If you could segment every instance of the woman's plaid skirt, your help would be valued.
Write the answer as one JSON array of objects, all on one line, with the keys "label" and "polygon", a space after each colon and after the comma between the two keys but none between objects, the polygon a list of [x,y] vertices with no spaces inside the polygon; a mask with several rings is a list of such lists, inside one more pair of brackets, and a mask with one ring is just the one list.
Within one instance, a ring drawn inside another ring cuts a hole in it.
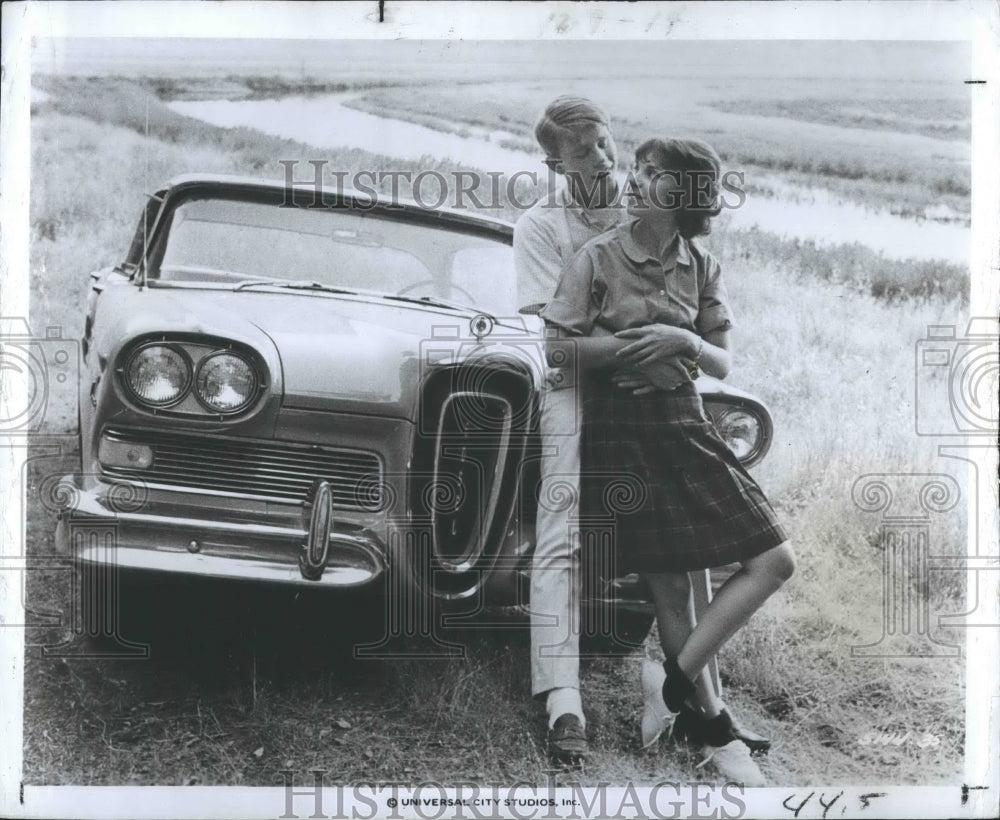
[{"label": "woman's plaid skirt", "polygon": [[634,572],[670,572],[716,567],[749,559],[778,545],[788,539],[767,499],[705,415],[701,399],[692,383],[669,393],[659,392],[638,397],[601,379],[590,383],[583,391],[583,426],[581,444],[581,489],[580,526],[585,544],[602,545],[614,567],[605,567],[604,576],[619,576]]}]

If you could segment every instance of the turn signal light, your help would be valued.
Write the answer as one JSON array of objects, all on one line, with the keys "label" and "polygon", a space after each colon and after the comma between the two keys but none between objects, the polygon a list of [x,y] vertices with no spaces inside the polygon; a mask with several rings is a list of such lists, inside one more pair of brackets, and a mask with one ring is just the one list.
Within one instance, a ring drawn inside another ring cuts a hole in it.
[{"label": "turn signal light", "polygon": [[122,441],[102,435],[99,446],[98,455],[99,460],[103,466],[128,469],[148,469],[153,463],[153,448],[147,445]]}]

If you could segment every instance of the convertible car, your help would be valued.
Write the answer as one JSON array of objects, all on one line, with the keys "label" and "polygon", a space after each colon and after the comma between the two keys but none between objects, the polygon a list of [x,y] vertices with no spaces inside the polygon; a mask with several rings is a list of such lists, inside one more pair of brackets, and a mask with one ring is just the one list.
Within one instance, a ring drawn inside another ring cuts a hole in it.
[{"label": "convertible car", "polygon": [[[537,419],[543,365],[538,318],[517,313],[511,224],[475,215],[378,200],[358,194],[222,176],[177,177],[150,197],[123,262],[93,274],[83,339],[85,367],[80,394],[81,473],[63,477],[57,543],[83,571],[84,629],[96,635],[115,630],[108,583],[136,573],[178,579],[192,576],[329,590],[356,586],[475,610],[490,605],[525,605],[537,504],[563,502],[539,497]],[[697,380],[708,412],[733,451],[750,466],[766,455],[772,421],[765,406],[752,396],[703,376]],[[587,593],[604,613],[644,607],[640,586],[629,577],[604,579]],[[615,497],[625,504],[632,490],[625,475],[610,496],[607,525],[613,527]]]}]

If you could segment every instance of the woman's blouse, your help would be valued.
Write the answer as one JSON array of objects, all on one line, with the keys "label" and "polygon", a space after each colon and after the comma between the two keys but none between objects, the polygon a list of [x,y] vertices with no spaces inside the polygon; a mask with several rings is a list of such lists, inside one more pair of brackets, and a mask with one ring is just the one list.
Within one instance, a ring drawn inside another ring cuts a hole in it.
[{"label": "woman's blouse", "polygon": [[540,314],[544,320],[577,335],[590,335],[597,324],[612,332],[658,323],[672,325],[704,335],[714,330],[731,326],[733,322],[720,266],[713,256],[679,235],[663,259],[648,254],[637,246],[632,235],[633,221],[601,234],[582,248],[563,270],[554,297]]}]

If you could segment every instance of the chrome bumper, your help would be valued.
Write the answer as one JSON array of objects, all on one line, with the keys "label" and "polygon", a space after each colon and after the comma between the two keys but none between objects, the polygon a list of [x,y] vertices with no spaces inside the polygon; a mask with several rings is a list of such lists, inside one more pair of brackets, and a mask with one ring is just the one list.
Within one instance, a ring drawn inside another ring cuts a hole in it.
[{"label": "chrome bumper", "polygon": [[93,491],[80,488],[73,476],[64,476],[55,495],[62,502],[56,533],[56,549],[84,563],[109,564],[119,569],[318,587],[351,587],[369,584],[385,573],[384,547],[370,531],[333,522],[329,538],[328,558],[324,572],[315,580],[306,580],[299,571],[298,558],[308,532],[302,527],[182,516],[168,512],[158,512],[154,505],[145,505],[139,510],[123,510],[108,502],[104,485]]}]

